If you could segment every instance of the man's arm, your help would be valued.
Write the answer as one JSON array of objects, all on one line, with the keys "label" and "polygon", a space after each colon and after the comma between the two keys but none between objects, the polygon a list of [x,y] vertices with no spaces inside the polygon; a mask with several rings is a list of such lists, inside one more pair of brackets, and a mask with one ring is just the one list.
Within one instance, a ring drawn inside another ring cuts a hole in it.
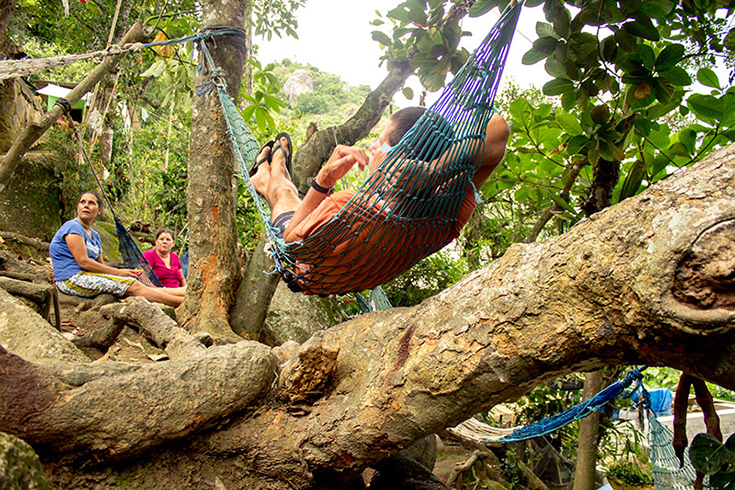
[{"label": "man's arm", "polygon": [[472,181],[478,191],[484,183],[502,160],[505,154],[507,143],[510,133],[510,128],[502,116],[496,115],[491,119],[486,128],[486,135],[483,143],[479,166],[472,180]]},{"label": "man's arm", "polygon": [[[356,163],[362,171],[369,164],[369,160],[364,150],[342,145],[337,145],[329,159],[320,170],[316,178],[316,183],[320,186],[328,189],[334,187],[337,181],[347,174]],[[310,188],[300,205],[296,209],[293,217],[284,233],[284,242],[291,242],[299,239],[294,232],[295,228],[329,195]]]}]

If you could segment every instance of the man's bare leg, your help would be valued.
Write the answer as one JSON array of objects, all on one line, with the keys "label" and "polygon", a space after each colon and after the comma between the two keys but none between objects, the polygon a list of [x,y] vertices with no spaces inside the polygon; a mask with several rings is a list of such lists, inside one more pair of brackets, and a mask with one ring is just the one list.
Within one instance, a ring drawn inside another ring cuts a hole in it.
[{"label": "man's bare leg", "polygon": [[[290,154],[293,150],[288,145],[288,140],[284,137],[274,145],[274,151],[271,162],[270,171],[270,176],[265,194],[264,194],[271,210],[271,214],[274,219],[282,213],[295,210],[300,205],[301,201],[298,196],[298,192],[290,177],[286,167],[286,156],[283,150]],[[279,143],[283,149],[278,148]]]}]

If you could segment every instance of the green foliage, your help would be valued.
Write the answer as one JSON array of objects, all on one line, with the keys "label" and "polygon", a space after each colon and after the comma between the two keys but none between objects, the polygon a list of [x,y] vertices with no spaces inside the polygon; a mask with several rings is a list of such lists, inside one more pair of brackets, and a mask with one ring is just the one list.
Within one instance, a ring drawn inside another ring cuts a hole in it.
[{"label": "green foliage", "polygon": [[[68,82],[78,82],[84,79],[95,66],[94,60],[85,60],[77,63],[59,67],[48,71],[33,74],[29,76],[29,81],[44,80],[58,80]],[[43,58],[61,56],[72,54],[77,54],[68,52],[61,46],[47,42],[41,41],[35,38],[28,38],[20,47],[26,55],[31,58]]]},{"label": "green foliage", "polygon": [[[69,11],[67,15],[61,2],[42,0],[18,0],[8,28],[10,38],[17,45],[22,46],[26,40],[34,38],[41,43],[50,43],[56,45],[63,52],[77,54],[105,48],[118,2],[114,0],[76,1],[68,1]],[[117,42],[135,20],[148,18],[152,16],[159,16],[163,13],[153,10],[158,7],[155,2],[134,2],[127,12],[124,8],[120,10],[128,15],[118,16],[118,23],[113,42]],[[176,12],[170,16],[166,19],[178,18],[185,12],[191,12],[197,4],[191,0],[172,0],[166,3],[169,12]]]},{"label": "green foliage", "polygon": [[696,435],[691,444],[689,450],[689,454],[692,464],[696,470],[706,475],[710,475],[710,479],[709,483],[712,488],[721,488],[725,490],[731,490],[735,489],[735,435],[731,435],[724,444],[709,434],[700,433]]},{"label": "green foliage", "polygon": [[275,134],[276,122],[272,113],[279,114],[285,103],[278,96],[281,86],[279,81],[273,72],[275,65],[271,64],[264,67],[256,60],[247,60],[253,68],[253,88],[250,94],[242,86],[240,95],[247,104],[241,115],[246,122],[255,122],[261,134]]},{"label": "green foliage", "polygon": [[[646,386],[650,388],[666,388],[675,393],[681,375],[681,371],[672,368],[664,367],[650,367],[645,371],[646,379]],[[710,393],[716,398],[731,402],[735,402],[735,393],[719,386],[708,382],[707,387]]]},{"label": "green foliage", "polygon": [[295,139],[304,141],[306,130],[313,122],[320,129],[324,129],[332,125],[340,125],[356,112],[371,90],[368,85],[352,86],[348,85],[337,76],[323,72],[310,65],[303,65],[286,59],[272,69],[272,75],[277,78],[280,88],[278,95],[282,100],[286,100],[286,95],[282,88],[290,76],[297,70],[305,70],[312,80],[313,84],[313,91],[299,96],[293,105],[288,102],[284,103],[280,112],[273,114],[275,122],[278,126],[289,125],[293,127],[292,135]]},{"label": "green foliage", "polygon": [[283,33],[294,38],[299,39],[296,31],[298,24],[295,15],[296,11],[306,4],[306,0],[258,0],[250,3],[252,10],[252,14],[250,21],[254,27],[254,34],[257,36],[263,36],[270,40],[274,34],[281,38]]},{"label": "green foliage", "polygon": [[621,462],[611,467],[610,467],[607,473],[608,477],[616,478],[627,485],[636,486],[643,486],[653,484],[653,479],[651,475],[643,471],[637,463],[629,462]]},{"label": "green foliage", "polygon": [[65,125],[59,124],[49,129],[42,141],[42,148],[55,154],[54,173],[58,180],[61,199],[62,219],[70,219],[76,216],[76,205],[81,194],[89,189],[98,189],[98,186],[87,164],[79,161],[78,152],[78,146],[71,128]]},{"label": "green foliage", "polygon": [[449,252],[439,252],[422,260],[402,275],[393,279],[383,286],[389,300],[393,306],[414,306],[425,299],[438,293],[460,280],[468,271],[466,263],[462,258],[453,258]]},{"label": "green foliage", "polygon": [[[377,27],[392,27],[390,34],[377,29],[372,34],[373,39],[386,51],[381,58],[381,64],[385,61],[408,60],[417,70],[416,74],[425,88],[430,92],[437,91],[444,86],[448,74],[456,74],[469,56],[469,51],[459,47],[460,39],[471,34],[462,30],[456,22],[444,22],[445,17],[453,3],[445,0],[406,0],[392,9],[384,16],[377,12],[378,18],[370,23]],[[479,16],[484,14],[499,3],[495,0],[485,1],[475,3],[470,10],[470,16]]]}]

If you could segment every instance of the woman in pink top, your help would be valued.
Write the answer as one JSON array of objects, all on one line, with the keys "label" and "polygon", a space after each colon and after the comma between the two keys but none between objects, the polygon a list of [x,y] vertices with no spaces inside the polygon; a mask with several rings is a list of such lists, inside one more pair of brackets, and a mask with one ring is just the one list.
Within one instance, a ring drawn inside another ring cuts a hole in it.
[{"label": "woman in pink top", "polygon": [[155,242],[155,248],[148,250],[143,254],[145,259],[151,266],[164,287],[171,288],[181,288],[182,293],[186,285],[186,281],[182,273],[182,265],[177,255],[170,251],[174,244],[173,231],[166,229],[162,229],[157,232]]}]

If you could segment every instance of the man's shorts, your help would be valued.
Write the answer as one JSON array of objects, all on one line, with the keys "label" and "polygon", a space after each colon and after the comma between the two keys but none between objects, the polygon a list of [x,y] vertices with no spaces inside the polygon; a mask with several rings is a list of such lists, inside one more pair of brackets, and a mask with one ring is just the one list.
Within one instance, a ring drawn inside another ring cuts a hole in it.
[{"label": "man's shorts", "polygon": [[128,289],[136,279],[101,273],[79,272],[68,279],[63,281],[55,281],[56,287],[64,294],[86,297],[94,297],[100,294],[106,293],[118,296],[124,296]]},{"label": "man's shorts", "polygon": [[291,210],[280,214],[273,220],[272,226],[278,229],[280,238],[284,238],[284,233],[288,226],[295,213],[295,210]]}]

